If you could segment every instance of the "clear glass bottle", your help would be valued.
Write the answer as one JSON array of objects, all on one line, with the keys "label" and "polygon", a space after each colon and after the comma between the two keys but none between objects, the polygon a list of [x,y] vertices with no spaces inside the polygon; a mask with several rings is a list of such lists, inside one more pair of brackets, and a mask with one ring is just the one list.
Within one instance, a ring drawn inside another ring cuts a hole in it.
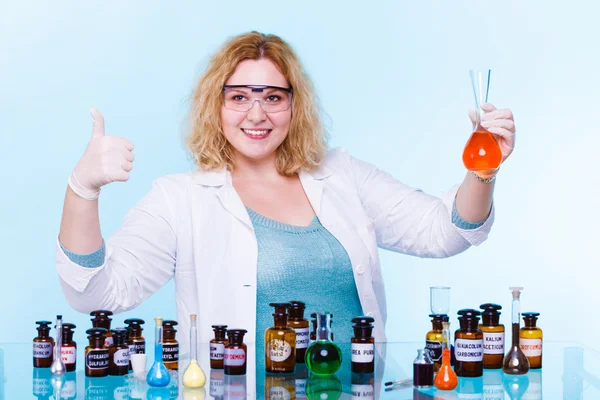
[{"label": "clear glass bottle", "polygon": [[482,312],[482,322],[479,327],[483,333],[483,350],[484,354],[483,361],[483,367],[487,369],[501,369],[504,356],[505,329],[503,325],[499,323],[501,306],[497,304],[489,303],[479,305]]},{"label": "clear glass bottle", "polygon": [[224,355],[224,351],[225,347],[228,342],[226,338],[227,325],[212,325],[215,337],[210,341],[210,369],[223,369],[224,367],[223,363]]},{"label": "clear glass bottle", "polygon": [[330,325],[331,317],[330,313],[319,313],[317,316],[317,322],[316,341],[307,348],[306,359],[306,365],[311,372],[316,375],[331,375],[338,371],[342,363],[342,353],[339,347],[333,341]]},{"label": "clear glass bottle", "polygon": [[179,350],[179,343],[176,338],[177,331],[174,327],[178,325],[178,322],[173,320],[164,320],[163,323],[163,361],[166,368],[172,370],[178,370]]},{"label": "clear glass bottle", "polygon": [[122,376],[128,374],[129,356],[129,348],[126,342],[127,329],[123,328],[113,329],[112,332],[113,343],[108,347],[109,359],[109,375],[114,376]]},{"label": "clear glass bottle", "polygon": [[147,375],[146,379],[149,385],[153,387],[166,387],[170,381],[170,375],[168,370],[163,363],[163,337],[162,318],[156,316],[155,321],[155,331],[154,362]]},{"label": "clear glass bottle", "polygon": [[197,345],[197,333],[196,314],[190,314],[190,362],[184,373],[182,381],[184,386],[188,388],[202,388],[206,382],[206,376],[203,371],[198,362]]},{"label": "clear glass bottle", "polygon": [[293,328],[288,327],[288,317],[287,310],[291,303],[270,303],[270,306],[275,308],[275,312],[272,314],[274,318],[274,326],[265,330],[265,370],[269,373],[293,373],[295,365],[295,358],[296,335]]},{"label": "clear glass bottle", "polygon": [[483,373],[483,332],[478,327],[480,311],[472,309],[463,309],[458,312],[460,328],[455,333],[455,360],[454,369],[458,377],[480,377]]},{"label": "clear glass bottle", "polygon": [[38,336],[33,339],[33,366],[37,368],[48,368],[51,366],[53,359],[54,339],[49,336],[51,321],[36,321],[38,334]]},{"label": "clear glass bottle", "polygon": [[512,345],[505,357],[504,357],[502,370],[505,374],[516,375],[522,375],[527,373],[530,367],[528,359],[522,351],[520,347],[520,295],[523,288],[521,287],[510,287],[512,294]]},{"label": "clear glass bottle", "polygon": [[102,328],[93,328],[86,331],[89,340],[89,344],[85,349],[85,376],[90,377],[104,377],[108,375],[109,359],[108,350],[105,345],[105,341],[106,329]]},{"label": "clear glass bottle", "polygon": [[454,390],[458,384],[458,379],[456,374],[452,368],[451,363],[450,331],[450,323],[444,320],[442,323],[443,328],[442,349],[442,364],[436,375],[435,374],[434,383],[435,387],[440,390]]},{"label": "clear glass bottle", "polygon": [[352,319],[354,333],[354,337],[351,338],[351,371],[354,373],[373,373],[375,366],[375,341],[372,335],[374,318],[369,316],[360,316]]},{"label": "clear glass bottle", "polygon": [[77,351],[77,345],[73,338],[76,325],[71,323],[63,323],[61,355],[66,368],[66,372],[71,372],[76,370]]},{"label": "clear glass bottle", "polygon": [[416,358],[413,363],[413,386],[420,388],[423,387],[429,387],[433,386],[434,378],[434,365],[432,361],[429,356],[429,352],[425,349],[417,349],[418,353]]},{"label": "clear glass bottle", "polygon": [[247,330],[243,329],[229,329],[227,332],[228,343],[225,347],[224,356],[224,369],[225,375],[245,375],[247,368],[247,347],[243,340]]},{"label": "clear glass bottle", "polygon": [[298,301],[290,301],[290,305],[288,308],[289,317],[288,318],[288,327],[294,329],[296,336],[296,362],[297,364],[305,362],[305,358],[306,350],[309,345],[309,324],[308,320],[304,319],[305,303]]},{"label": "clear glass bottle", "polygon": [[437,372],[441,366],[442,362],[442,342],[443,332],[442,323],[450,321],[448,315],[444,314],[430,314],[432,324],[432,328],[426,335],[426,344],[425,349],[429,352],[429,356],[434,364],[434,372]]},{"label": "clear glass bottle", "polygon": [[540,314],[536,312],[524,312],[522,314],[525,326],[520,329],[520,348],[527,358],[530,365],[530,369],[542,369],[542,364],[543,336],[543,331],[537,326],[536,322]]},{"label": "clear glass bottle", "polygon": [[110,316],[112,316],[114,312],[107,310],[98,310],[90,312],[90,316],[95,317],[91,319],[94,328],[102,328],[106,329],[105,347],[108,348],[113,342],[111,328],[111,321]]}]

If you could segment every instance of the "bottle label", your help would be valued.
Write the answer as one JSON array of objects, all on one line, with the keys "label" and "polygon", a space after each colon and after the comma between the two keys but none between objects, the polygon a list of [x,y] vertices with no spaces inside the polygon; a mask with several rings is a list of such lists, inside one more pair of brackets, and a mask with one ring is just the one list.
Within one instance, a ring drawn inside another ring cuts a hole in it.
[{"label": "bottle label", "polygon": [[175,344],[163,344],[163,361],[166,362],[177,362],[179,359],[179,344],[177,343]]},{"label": "bottle label", "polygon": [[542,355],[542,339],[530,339],[520,338],[520,346],[523,353],[528,357],[538,357]]},{"label": "bottle label", "polygon": [[294,329],[296,333],[296,349],[301,349],[308,348],[309,344],[309,329],[308,327],[306,328],[302,328]]},{"label": "bottle label", "polygon": [[246,361],[246,352],[242,349],[227,349],[227,347],[224,351],[224,365],[229,366],[243,366]]},{"label": "bottle label", "polygon": [[292,348],[289,343],[283,340],[277,339],[273,339],[268,342],[268,351],[269,359],[275,362],[280,362],[284,361],[289,358],[292,353]]},{"label": "bottle label", "polygon": [[61,347],[61,358],[64,364],[75,364],[76,362],[76,348],[74,347],[68,346],[70,347]]},{"label": "bottle label", "polygon": [[504,354],[504,339],[505,337],[504,332],[483,332],[483,340],[484,346],[483,348],[484,354]]},{"label": "bottle label", "polygon": [[374,344],[370,343],[351,343],[351,350],[352,354],[351,358],[351,362],[356,363],[370,363],[374,361]]},{"label": "bottle label", "polygon": [[86,367],[90,369],[107,369],[109,365],[109,354],[107,348],[102,350],[91,350],[86,354],[85,359]]},{"label": "bottle label", "polygon": [[373,399],[375,398],[374,393],[374,389],[373,385],[365,385],[351,384],[352,399]]},{"label": "bottle label", "polygon": [[225,345],[221,343],[210,343],[210,359],[213,360],[223,360],[224,358],[224,351]]},{"label": "bottle label", "polygon": [[52,357],[53,351],[53,346],[51,342],[33,342],[33,357],[36,358],[48,358]]},{"label": "bottle label", "polygon": [[438,341],[436,341],[426,340],[426,349],[428,350],[430,358],[435,362],[440,361],[442,357],[442,343]]},{"label": "bottle label", "polygon": [[476,340],[468,339],[455,339],[455,356],[457,361],[466,362],[483,362],[483,340],[481,339]]},{"label": "bottle label", "polygon": [[114,341],[112,336],[105,336],[105,339],[104,346],[108,348],[110,346],[114,344]]},{"label": "bottle label", "polygon": [[134,342],[133,345],[133,353],[130,354],[145,354],[145,341],[140,341],[138,342]]},{"label": "bottle label", "polygon": [[127,366],[129,363],[130,357],[129,353],[129,349],[118,349],[113,355],[113,361],[116,366]]}]

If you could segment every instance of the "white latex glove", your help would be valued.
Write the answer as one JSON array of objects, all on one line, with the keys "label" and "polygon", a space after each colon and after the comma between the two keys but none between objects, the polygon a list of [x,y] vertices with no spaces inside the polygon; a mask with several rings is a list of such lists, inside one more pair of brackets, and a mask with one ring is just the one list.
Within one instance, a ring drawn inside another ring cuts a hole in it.
[{"label": "white latex glove", "polygon": [[104,129],[104,118],[98,110],[92,108],[91,113],[93,120],[93,130],[91,138],[82,157],[74,169],[68,181],[70,188],[79,196],[88,200],[94,200],[98,198],[102,186],[115,181],[128,181],[132,169],[133,155],[133,143],[126,139],[114,136],[106,136]]},{"label": "white latex glove", "polygon": [[[489,103],[485,103],[481,107],[485,113],[481,120],[481,125],[483,127],[494,135],[500,147],[502,154],[502,163],[509,157],[513,150],[515,145],[515,125],[513,115],[510,109],[498,109],[493,105]],[[476,111],[472,109],[469,110],[469,116],[475,128],[476,122]]]}]

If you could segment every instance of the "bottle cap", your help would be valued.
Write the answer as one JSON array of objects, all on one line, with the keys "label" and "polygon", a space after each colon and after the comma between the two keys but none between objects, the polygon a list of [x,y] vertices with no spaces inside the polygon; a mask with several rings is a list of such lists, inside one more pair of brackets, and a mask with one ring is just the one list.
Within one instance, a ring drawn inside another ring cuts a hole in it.
[{"label": "bottle cap", "polygon": [[462,309],[458,311],[459,319],[478,319],[481,314],[481,312],[473,309]]},{"label": "bottle cap", "polygon": [[50,332],[51,329],[49,325],[53,322],[49,321],[42,320],[40,321],[39,321],[34,322],[39,325],[36,329],[37,329],[38,333],[39,336],[46,335]]},{"label": "bottle cap", "polygon": [[288,308],[289,315],[293,318],[298,319],[303,319],[304,317],[305,303],[298,301],[293,300],[293,301],[288,302],[291,304]]},{"label": "bottle cap", "polygon": [[367,316],[359,316],[354,318],[350,321],[355,324],[354,327],[372,327],[375,320],[373,317]]},{"label": "bottle cap", "polygon": [[484,325],[499,325],[499,320],[501,313],[498,311],[502,309],[502,306],[497,304],[491,303],[484,303],[486,304],[481,304],[479,308],[483,310],[481,313],[482,319]]},{"label": "bottle cap", "polygon": [[526,327],[536,327],[536,323],[539,315],[540,315],[540,313],[534,312],[524,312],[521,314],[525,323]]},{"label": "bottle cap", "polygon": [[113,315],[113,312],[109,310],[97,310],[90,312],[90,316],[108,318],[108,317]]},{"label": "bottle cap", "polygon": [[213,331],[226,331],[227,325],[212,325]]},{"label": "bottle cap", "polygon": [[167,330],[176,332],[175,326],[178,325],[178,322],[174,320],[164,320],[162,324],[164,331],[168,331]]},{"label": "bottle cap", "polygon": [[127,334],[127,329],[125,328],[116,328],[109,331],[114,335],[112,335],[115,347],[116,346],[120,346],[125,344],[125,342]]},{"label": "bottle cap", "polygon": [[146,323],[145,322],[143,319],[135,318],[130,318],[132,319],[127,319],[123,322],[128,325],[129,325],[129,328],[134,327],[139,327],[139,329],[143,328],[140,326]]},{"label": "bottle cap", "polygon": [[292,304],[288,303],[269,303],[270,306],[275,308],[275,312],[274,312],[273,316],[283,316],[287,315],[287,313],[288,307]]},{"label": "bottle cap", "polygon": [[230,344],[239,345],[243,344],[244,335],[248,332],[244,329],[229,329],[231,330],[227,330],[227,334],[228,340]]}]

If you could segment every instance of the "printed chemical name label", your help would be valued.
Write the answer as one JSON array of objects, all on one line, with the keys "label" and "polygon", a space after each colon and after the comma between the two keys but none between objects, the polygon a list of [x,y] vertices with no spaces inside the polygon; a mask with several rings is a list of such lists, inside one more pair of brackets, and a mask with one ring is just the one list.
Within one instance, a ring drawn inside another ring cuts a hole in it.
[{"label": "printed chemical name label", "polygon": [[134,342],[133,345],[133,353],[130,354],[145,354],[145,341],[140,341],[142,342]]},{"label": "printed chemical name label", "polygon": [[268,344],[268,349],[269,359],[275,362],[282,362],[289,358],[292,353],[292,349],[289,343],[285,342],[284,340],[276,339],[271,339]]},{"label": "printed chemical name label", "polygon": [[525,355],[525,356],[530,357],[538,357],[542,355],[542,339],[530,339],[520,338],[520,345],[521,349]]},{"label": "printed chemical name label", "polygon": [[107,369],[109,365],[109,355],[108,350],[91,350],[86,354],[85,359],[86,366],[90,369]]},{"label": "printed chemical name label", "polygon": [[505,336],[503,332],[497,333],[498,332],[490,333],[483,332],[483,337],[484,349],[483,347],[484,354],[504,354],[504,338]]},{"label": "printed chemical name label", "polygon": [[113,355],[113,361],[115,365],[120,366],[127,366],[129,362],[130,357],[129,354],[129,349],[121,349],[116,351]]},{"label": "printed chemical name label", "polygon": [[224,349],[225,345],[220,343],[211,343],[210,346],[210,359],[213,360],[223,360],[224,356]]},{"label": "printed chemical name label", "polygon": [[174,362],[178,361],[179,357],[179,344],[164,344],[163,347],[163,361],[166,362]]},{"label": "printed chemical name label", "polygon": [[442,346],[441,342],[437,341],[433,341],[427,340],[426,343],[426,347],[429,352],[430,357],[434,362],[436,361],[440,361],[442,357]]},{"label": "printed chemical name label", "polygon": [[309,328],[297,328],[299,329],[294,329],[296,333],[296,348],[299,349],[307,348],[309,345]]},{"label": "printed chemical name label", "polygon": [[351,346],[351,353],[352,351],[351,361],[355,363],[369,363],[373,362],[374,358],[374,344],[364,344],[353,343]]},{"label": "printed chemical name label", "polygon": [[481,362],[483,359],[483,339],[475,340],[455,339],[455,356],[457,361],[466,362]]},{"label": "printed chemical name label", "polygon": [[53,345],[49,342],[34,342],[33,345],[33,357],[36,358],[48,358],[52,356]]},{"label": "printed chemical name label", "polygon": [[246,352],[242,349],[225,349],[224,354],[224,365],[229,366],[241,366],[245,364],[246,358]]},{"label": "printed chemical name label", "polygon": [[61,358],[64,364],[72,364],[76,363],[76,348],[74,347],[61,347]]}]

